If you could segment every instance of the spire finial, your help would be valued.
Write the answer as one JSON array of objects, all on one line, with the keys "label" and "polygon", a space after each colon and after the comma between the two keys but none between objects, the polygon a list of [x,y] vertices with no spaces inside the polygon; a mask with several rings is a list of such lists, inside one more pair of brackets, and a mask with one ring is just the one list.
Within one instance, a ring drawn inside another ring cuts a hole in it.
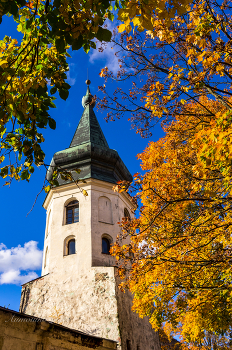
[{"label": "spire finial", "polygon": [[[88,78],[85,82],[87,85],[87,89],[86,94],[87,95],[83,96],[82,101],[82,105],[84,108],[88,105],[92,105],[90,106],[93,107],[95,106],[95,101],[92,95],[91,95],[89,86],[91,83],[91,82]],[[87,71],[87,79],[88,77],[88,69]]]},{"label": "spire finial", "polygon": [[90,79],[89,81],[88,72],[88,67],[87,70],[87,80],[84,82],[89,86],[91,83]]}]

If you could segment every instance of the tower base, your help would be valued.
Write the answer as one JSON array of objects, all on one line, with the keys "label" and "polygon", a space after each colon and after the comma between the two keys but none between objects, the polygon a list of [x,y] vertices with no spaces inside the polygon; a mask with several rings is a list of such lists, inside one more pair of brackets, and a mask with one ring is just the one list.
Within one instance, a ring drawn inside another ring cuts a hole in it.
[{"label": "tower base", "polygon": [[55,273],[51,273],[40,278],[27,283],[23,285],[20,306],[20,312],[24,313],[57,323],[70,328],[92,335],[116,341],[118,342],[118,350],[160,350],[160,346],[158,333],[153,330],[147,317],[143,319],[139,318],[138,315],[131,310],[132,304],[132,294],[128,291],[124,293],[119,290],[118,285],[117,269],[114,267],[92,267],[77,276],[64,278]]}]

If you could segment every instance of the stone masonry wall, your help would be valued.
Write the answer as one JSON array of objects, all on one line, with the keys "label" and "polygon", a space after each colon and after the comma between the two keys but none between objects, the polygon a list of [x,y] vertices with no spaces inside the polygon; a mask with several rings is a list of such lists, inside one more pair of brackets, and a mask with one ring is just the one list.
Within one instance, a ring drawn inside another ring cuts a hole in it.
[{"label": "stone masonry wall", "polygon": [[160,350],[158,333],[154,332],[147,318],[141,319],[136,314],[131,311],[132,301],[132,297],[129,292],[125,293],[121,292],[117,287],[118,282],[115,276],[116,268],[112,267],[93,267],[77,278],[67,278],[67,280],[62,281],[57,278],[52,273],[36,280],[23,285],[20,311],[32,315],[61,324],[65,326],[88,334],[116,341],[118,342],[118,350]]},{"label": "stone masonry wall", "polygon": [[[129,291],[123,292],[118,288],[116,288],[116,294],[118,310],[119,320],[119,326],[121,338],[121,342],[122,350],[161,350],[158,332],[155,332],[152,328],[148,317],[144,317],[143,319],[139,318],[138,314],[132,311],[132,306],[133,296]],[[121,281],[118,276],[116,279],[116,285],[118,286]]]},{"label": "stone masonry wall", "polygon": [[0,350],[90,350],[94,349],[99,350],[111,350],[116,349],[116,343],[108,340],[87,335],[75,330],[69,329],[59,325],[26,315],[0,307]]},{"label": "stone masonry wall", "polygon": [[84,274],[59,280],[59,274],[55,274],[51,273],[43,277],[28,283],[23,286],[21,300],[20,311],[30,315],[34,315],[41,318],[58,323],[70,328],[76,329],[85,333],[102,337],[120,342],[119,327],[117,309],[117,303],[115,290],[114,271],[114,267],[105,267],[97,268],[86,270]]}]

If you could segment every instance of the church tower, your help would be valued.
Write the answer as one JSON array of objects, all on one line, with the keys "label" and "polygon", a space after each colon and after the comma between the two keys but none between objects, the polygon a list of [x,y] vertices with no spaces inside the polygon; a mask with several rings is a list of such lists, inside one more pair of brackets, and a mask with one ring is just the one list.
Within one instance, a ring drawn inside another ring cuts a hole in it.
[{"label": "church tower", "polygon": [[[152,330],[147,318],[141,319],[131,311],[132,301],[132,296],[129,292],[123,293],[117,287],[120,282],[117,276],[117,269],[114,258],[109,253],[110,246],[115,240],[120,231],[119,221],[126,216],[133,216],[130,210],[132,204],[128,194],[114,192],[112,188],[117,181],[123,180],[132,181],[132,176],[115,150],[110,149],[94,112],[94,101],[89,88],[90,81],[87,80],[87,91],[82,100],[84,111],[69,147],[54,154],[47,176],[48,181],[52,178],[54,168],[71,171],[74,181],[67,181],[61,175],[58,179],[60,186],[51,189],[46,198],[43,205],[47,212],[42,273],[41,277],[23,285],[20,308],[20,312],[39,317],[90,334],[117,341],[119,350],[160,350],[158,333]],[[80,168],[80,173],[75,170]]]}]

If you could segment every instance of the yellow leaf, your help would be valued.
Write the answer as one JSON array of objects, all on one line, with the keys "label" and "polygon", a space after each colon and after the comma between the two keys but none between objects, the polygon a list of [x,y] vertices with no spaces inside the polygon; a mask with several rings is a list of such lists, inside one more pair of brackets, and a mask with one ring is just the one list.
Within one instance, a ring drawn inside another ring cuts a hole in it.
[{"label": "yellow leaf", "polygon": [[45,192],[48,193],[50,191],[51,187],[50,185],[49,185],[45,187]]},{"label": "yellow leaf", "polygon": [[140,17],[137,17],[133,18],[132,22],[133,20],[133,25],[136,26],[140,26],[141,24],[141,18]]},{"label": "yellow leaf", "polygon": [[83,190],[82,192],[84,196],[88,196],[88,194],[86,190]]},{"label": "yellow leaf", "polygon": [[5,60],[1,61],[0,60],[0,65],[3,66],[3,65],[7,65],[9,63]]},{"label": "yellow leaf", "polygon": [[120,33],[124,31],[125,31],[126,27],[125,24],[120,24],[122,25],[118,26],[118,32]]}]

